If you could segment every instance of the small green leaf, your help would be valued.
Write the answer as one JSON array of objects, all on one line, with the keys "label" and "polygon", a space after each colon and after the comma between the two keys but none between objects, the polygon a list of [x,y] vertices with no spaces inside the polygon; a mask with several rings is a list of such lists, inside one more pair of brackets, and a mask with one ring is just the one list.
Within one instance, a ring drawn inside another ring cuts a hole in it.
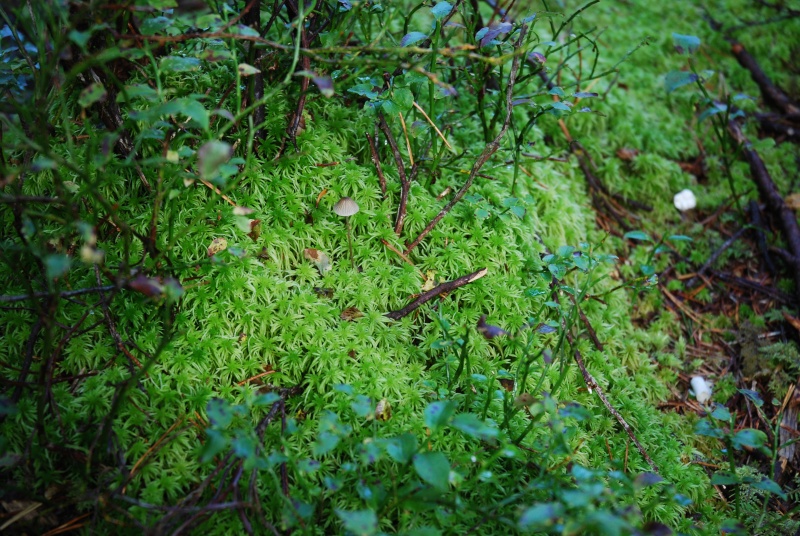
[{"label": "small green leaf", "polygon": [[326,431],[322,431],[317,434],[316,440],[312,448],[312,451],[315,456],[320,456],[328,453],[336,447],[340,441],[340,437],[332,432]]},{"label": "small green leaf", "polygon": [[275,393],[266,393],[255,398],[252,403],[253,406],[258,407],[268,406],[273,404],[281,399],[279,395]]},{"label": "small green leaf", "polygon": [[553,502],[548,503],[538,503],[528,508],[523,512],[518,521],[519,528],[523,530],[529,530],[544,529],[555,524],[557,520],[564,515],[564,507],[561,503]]},{"label": "small green leaf", "polygon": [[744,429],[737,432],[732,439],[733,447],[740,451],[744,447],[758,449],[763,448],[767,441],[767,437],[764,431],[752,429]]},{"label": "small green leaf", "polygon": [[376,513],[370,509],[364,510],[350,511],[335,509],[336,514],[342,521],[345,529],[359,536],[370,536],[376,533],[378,529],[378,519]]},{"label": "small green leaf", "polygon": [[200,459],[201,463],[206,463],[228,447],[229,441],[220,431],[212,429],[206,429],[206,440],[200,452]]},{"label": "small green leaf", "polygon": [[398,88],[393,91],[392,100],[402,111],[408,111],[412,107],[414,98],[412,93],[409,89],[405,88]]},{"label": "small green leaf", "polygon": [[207,403],[206,412],[210,422],[214,427],[224,429],[231,423],[234,413],[230,405],[225,401],[219,398],[213,398]]},{"label": "small green leaf", "polygon": [[671,235],[666,238],[670,241],[681,242],[679,241],[690,242],[694,240],[691,237],[683,235]]},{"label": "small green leaf", "polygon": [[79,105],[83,108],[86,108],[97,102],[105,99],[108,94],[102,83],[98,82],[90,85],[83,90],[80,94],[78,100]]},{"label": "small green leaf", "polygon": [[435,431],[448,424],[456,409],[456,404],[451,401],[439,401],[429,404],[424,411],[424,419],[425,425],[433,431]]},{"label": "small green leaf", "polygon": [[445,17],[451,12],[453,8],[451,4],[445,1],[439,1],[435,6],[431,8],[431,12],[435,19],[438,21]]},{"label": "small green leaf", "polygon": [[693,83],[698,80],[698,76],[694,73],[682,71],[671,71],[665,75],[664,85],[668,94],[683,86]]},{"label": "small green leaf", "polygon": [[47,277],[52,280],[65,274],[68,270],[72,261],[67,255],[61,254],[51,254],[46,256],[43,260],[45,267]]},{"label": "small green leaf", "polygon": [[740,479],[735,475],[731,473],[724,471],[720,471],[711,476],[710,481],[712,485],[731,485],[740,483]]},{"label": "small green leaf", "polygon": [[383,440],[383,445],[387,453],[391,458],[400,463],[407,463],[413,456],[417,449],[417,442],[416,437],[408,433],[406,433],[399,436],[390,438]]},{"label": "small green leaf", "polygon": [[783,499],[783,500],[787,500],[787,495],[782,489],[779,484],[769,478],[765,478],[758,482],[753,482],[751,485],[756,488],[777,495]]},{"label": "small green leaf", "polygon": [[729,421],[731,417],[729,410],[725,407],[721,405],[717,405],[713,412],[711,413],[711,417],[718,420],[725,421]]},{"label": "small green leaf", "polygon": [[759,394],[755,391],[747,389],[739,389],[739,392],[745,396],[752,401],[755,406],[759,407],[763,407],[763,401]]},{"label": "small green leaf", "polygon": [[675,48],[681,54],[691,55],[695,53],[701,44],[701,40],[696,36],[673,33],[672,35]]},{"label": "small green leaf", "polygon": [[470,436],[484,440],[497,438],[498,434],[498,429],[488,425],[476,415],[468,413],[463,413],[455,416],[452,420],[451,425],[462,432]]},{"label": "small green leaf", "polygon": [[696,424],[695,429],[696,434],[709,437],[720,438],[724,437],[724,432],[718,427],[714,425],[710,419],[702,419]]},{"label": "small green leaf", "polygon": [[205,108],[202,103],[194,99],[188,98],[178,99],[179,106],[178,111],[198,123],[199,126],[204,130],[208,129],[209,125],[209,113]]},{"label": "small green leaf", "polygon": [[449,486],[450,463],[444,454],[440,452],[424,452],[414,456],[413,461],[414,468],[419,477],[424,481],[443,493],[447,491]]},{"label": "small green leaf", "polygon": [[174,20],[163,16],[161,16],[145,19],[139,27],[141,34],[149,36],[161,32],[173,24]]},{"label": "small green leaf", "polygon": [[183,72],[192,71],[200,68],[201,62],[199,59],[191,57],[171,56],[162,57],[159,65],[161,70],[171,72]]},{"label": "small green leaf", "polygon": [[198,168],[199,176],[205,180],[212,180],[219,174],[221,166],[227,162],[231,157],[233,153],[233,149],[231,145],[225,142],[212,140],[201,146],[197,154]]},{"label": "small green leaf", "polygon": [[645,232],[636,230],[637,231],[632,231],[628,232],[623,235],[624,238],[629,239],[643,241],[651,241],[650,237]]},{"label": "small green leaf", "polygon": [[410,32],[404,36],[401,40],[401,46],[406,47],[422,41],[428,38],[426,34],[419,32]]}]

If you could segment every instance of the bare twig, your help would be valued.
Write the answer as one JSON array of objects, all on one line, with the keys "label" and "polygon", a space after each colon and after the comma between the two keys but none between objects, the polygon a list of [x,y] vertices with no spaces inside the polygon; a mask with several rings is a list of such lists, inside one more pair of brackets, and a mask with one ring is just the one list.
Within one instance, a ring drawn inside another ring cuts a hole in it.
[{"label": "bare twig", "polygon": [[619,412],[612,406],[596,381],[588,371],[583,360],[580,352],[575,350],[574,355],[575,361],[581,371],[590,394],[594,389],[606,408],[618,421],[644,458],[657,474],[659,470],[657,466],[647,453],[635,435],[632,429]]},{"label": "bare twig", "polygon": [[383,196],[387,195],[386,194],[386,180],[382,170],[374,138],[369,134],[369,133],[365,133],[366,138],[367,138],[371,153],[373,162],[375,166],[378,177],[380,188]]},{"label": "bare twig", "polygon": [[[66,291],[58,293],[57,296],[64,298],[90,293],[100,293],[113,290],[118,287],[115,285],[109,285],[105,286],[79,289],[70,291]],[[0,303],[4,303],[19,302],[34,298],[45,298],[55,296],[52,292],[37,292],[30,295],[12,295],[0,296]]]},{"label": "bare twig", "polygon": [[489,272],[485,267],[475,272],[441,284],[434,288],[420,295],[406,306],[398,310],[386,314],[387,317],[396,320],[403,318],[421,306],[435,297],[443,293],[448,292],[473,282],[485,276]]},{"label": "bare twig", "polygon": [[398,169],[398,173],[401,183],[401,195],[394,230],[397,235],[401,234],[406,214],[406,210],[411,181],[407,175],[405,166],[399,148],[393,135],[383,115],[379,113],[379,117],[378,126],[385,135],[390,147]]},{"label": "bare twig", "polygon": [[[511,120],[513,108],[513,99],[514,87],[521,63],[522,55],[517,53],[514,58],[509,76],[506,93],[506,113],[504,121],[499,133],[485,148],[476,161],[471,170],[467,181],[451,200],[431,221],[415,239],[407,245],[406,251],[407,255],[426,237],[435,226],[464,196],[482,167],[499,148],[500,142],[508,130]],[[520,48],[527,33],[528,25],[523,25],[518,39],[515,45],[516,50]]]}]

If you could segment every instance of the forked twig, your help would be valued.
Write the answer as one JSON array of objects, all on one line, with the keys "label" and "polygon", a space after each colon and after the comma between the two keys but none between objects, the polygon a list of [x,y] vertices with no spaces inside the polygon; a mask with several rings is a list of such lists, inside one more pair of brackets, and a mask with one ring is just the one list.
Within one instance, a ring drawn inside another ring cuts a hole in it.
[{"label": "forked twig", "polygon": [[488,268],[481,268],[480,270],[458,278],[454,280],[442,283],[436,287],[420,295],[406,306],[398,310],[385,314],[386,317],[396,320],[403,318],[421,306],[435,297],[443,293],[448,292],[473,282],[485,276],[488,272]]},{"label": "forked twig", "polygon": [[378,177],[380,188],[383,196],[387,195],[386,194],[386,180],[382,170],[378,154],[376,145],[375,140],[369,133],[365,133],[366,138],[367,138],[371,153],[373,162],[375,166]]},{"label": "forked twig", "polygon": [[411,181],[407,175],[405,166],[399,149],[395,139],[383,115],[379,114],[378,126],[385,135],[390,147],[398,169],[398,173],[401,183],[401,195],[394,230],[397,235],[401,234],[406,214],[406,210]]},{"label": "forked twig", "polygon": [[[514,58],[509,76],[506,94],[506,115],[499,133],[485,148],[476,161],[471,170],[468,178],[464,185],[413,241],[407,244],[406,251],[406,256],[426,237],[435,226],[464,196],[482,167],[499,148],[500,142],[508,130],[511,120],[513,108],[513,99],[514,87],[521,62],[522,54],[517,54]],[[519,49],[527,33],[528,25],[522,25],[520,35],[514,47]]]}]

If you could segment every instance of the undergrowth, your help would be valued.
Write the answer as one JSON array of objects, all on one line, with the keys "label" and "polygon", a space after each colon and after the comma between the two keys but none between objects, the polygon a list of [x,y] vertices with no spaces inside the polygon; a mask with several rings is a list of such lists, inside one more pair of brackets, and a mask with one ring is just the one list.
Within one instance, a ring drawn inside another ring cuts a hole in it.
[{"label": "undergrowth", "polygon": [[[697,462],[699,445],[693,419],[656,409],[669,394],[680,352],[663,318],[644,329],[632,323],[661,305],[649,292],[668,263],[665,243],[688,256],[693,225],[671,213],[671,194],[692,182],[673,160],[692,152],[695,143],[684,136],[684,120],[662,114],[692,106],[687,97],[643,91],[662,74],[643,67],[672,52],[672,35],[663,32],[660,11],[646,18],[651,34],[633,35],[609,22],[627,7],[539,5],[517,9],[502,21],[490,5],[440,2],[402,5],[320,0],[309,13],[302,5],[223,2],[187,8],[162,0],[119,6],[102,3],[38,3],[35,10],[3,6],[4,90],[9,97],[2,111],[2,291],[0,363],[3,383],[0,458],[5,497],[42,502],[42,511],[95,532],[309,533],[406,534],[543,532],[563,534],[716,533],[729,512]],[[613,237],[596,227],[580,168],[569,161],[564,126],[596,158],[597,172],[616,193],[653,204],[659,227]],[[415,296],[484,268],[485,274],[394,320],[385,314],[402,310]],[[346,195],[361,209],[349,219],[355,268],[351,267],[346,223],[330,209]],[[742,493],[734,514],[765,506],[762,495]],[[643,153],[630,164],[608,156],[631,144]],[[508,131],[483,168],[474,163],[506,127]],[[387,187],[383,193],[368,139],[374,138]],[[458,203],[427,233],[429,224],[454,197]],[[600,387],[632,433],[596,396]],[[733,167],[739,193],[747,190],[743,170]],[[730,194],[710,189],[705,207]],[[596,383],[587,386],[575,353]],[[408,201],[401,224],[396,215],[406,192]],[[52,529],[43,513],[31,526]]]}]

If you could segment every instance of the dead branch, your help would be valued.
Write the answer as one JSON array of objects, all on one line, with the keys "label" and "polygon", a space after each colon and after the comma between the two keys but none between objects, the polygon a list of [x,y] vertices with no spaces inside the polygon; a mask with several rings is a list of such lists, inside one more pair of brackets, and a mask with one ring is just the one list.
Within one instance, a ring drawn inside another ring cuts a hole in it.
[{"label": "dead branch", "polygon": [[482,268],[475,272],[441,284],[434,288],[420,295],[406,306],[398,310],[386,314],[385,316],[394,320],[398,320],[406,316],[421,306],[435,297],[473,282],[485,276],[488,272],[488,268]]},{"label": "dead branch", "polygon": [[580,352],[575,350],[574,355],[575,361],[581,371],[590,393],[594,389],[606,408],[618,421],[644,458],[656,473],[660,471],[657,466],[647,453],[635,435],[632,429],[619,412],[612,406],[596,381],[588,371],[583,360]]},{"label": "dead branch", "polygon": [[378,125],[386,137],[394,157],[401,183],[401,195],[396,218],[394,231],[397,235],[401,234],[406,214],[408,197],[411,182],[407,175],[405,166],[399,148],[393,135],[382,113],[379,113],[378,118],[379,118]]},{"label": "dead branch", "polygon": [[[86,288],[61,292],[56,295],[63,298],[90,293],[101,293],[114,290],[114,289],[119,288],[115,285],[107,285],[98,287]],[[0,296],[0,303],[10,303],[28,300],[28,299],[52,297],[54,294],[50,292],[42,291],[44,292],[37,292],[30,295],[12,295]]]},{"label": "dead branch", "polygon": [[741,66],[748,70],[761,91],[765,101],[785,114],[796,119],[800,119],[800,106],[796,103],[781,89],[775,85],[763,71],[757,61],[745,48],[742,44],[729,38],[731,45],[731,51]]},{"label": "dead branch", "polygon": [[375,166],[378,177],[380,188],[383,196],[387,195],[386,194],[386,180],[384,175],[382,169],[379,158],[375,141],[370,135],[369,133],[365,133],[368,142],[372,157],[372,160]]},{"label": "dead branch", "polygon": [[[509,76],[506,93],[506,115],[499,133],[485,148],[476,161],[471,170],[467,181],[448,204],[440,211],[414,240],[406,246],[406,256],[426,237],[435,226],[464,196],[482,167],[498,149],[501,141],[508,129],[512,118],[514,87],[521,63],[522,55],[517,53],[514,58]],[[520,30],[520,34],[514,47],[519,50],[527,33],[528,25],[523,25]]]},{"label": "dead branch", "polygon": [[[749,165],[753,179],[756,183],[761,198],[767,206],[768,212],[772,213],[778,220],[791,257],[787,257],[786,260],[790,267],[795,284],[795,295],[800,297],[800,226],[794,213],[785,203],[769,173],[763,161],[742,132],[738,122],[730,121],[728,125],[728,129],[731,135],[741,147],[741,151]],[[797,303],[800,307],[800,298]]]}]

